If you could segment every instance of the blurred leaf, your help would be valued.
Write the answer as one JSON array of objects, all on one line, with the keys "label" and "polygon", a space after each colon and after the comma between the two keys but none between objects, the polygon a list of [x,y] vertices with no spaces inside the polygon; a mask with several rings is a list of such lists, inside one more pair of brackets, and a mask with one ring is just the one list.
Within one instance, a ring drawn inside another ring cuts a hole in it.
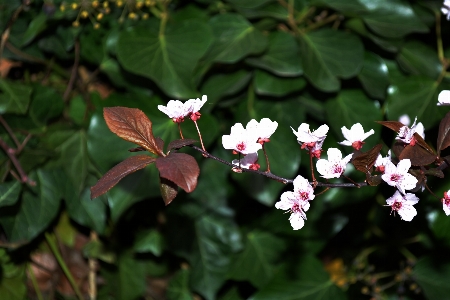
[{"label": "blurred leaf", "polygon": [[64,108],[64,101],[60,93],[52,88],[41,85],[37,85],[34,89],[33,95],[29,110],[29,116],[33,119],[36,124],[40,124],[45,125],[49,120],[58,116],[61,114]]},{"label": "blurred leaf", "polygon": [[125,69],[131,72],[148,77],[153,80],[168,94],[178,98],[191,98],[196,96],[195,88],[192,81],[192,73],[198,61],[206,51],[212,42],[213,37],[208,26],[196,20],[188,20],[188,21],[177,23],[168,23],[164,32],[160,35],[158,29],[154,27],[149,30],[137,29],[125,31],[120,35],[117,47],[117,54],[120,62]]},{"label": "blurred leaf", "polygon": [[413,40],[404,44],[400,52],[397,57],[397,60],[402,69],[411,74],[416,75],[423,75],[433,79],[437,79],[442,69],[442,65],[435,50],[424,44],[417,41]]},{"label": "blurred leaf", "polygon": [[195,300],[189,288],[189,279],[190,271],[186,269],[181,269],[173,276],[169,283],[167,290],[167,298],[170,300]]},{"label": "blurred leaf", "polygon": [[211,18],[209,23],[213,31],[213,34],[216,38],[214,42],[209,49],[203,60],[207,62],[213,62],[234,63],[251,54],[258,54],[264,51],[267,46],[267,38],[246,19],[240,15],[236,14],[228,13],[226,14],[220,14]]},{"label": "blurred leaf", "polygon": [[5,182],[0,183],[0,207],[5,206],[7,206],[15,204],[19,198],[19,195],[22,189],[20,182],[16,180],[17,181],[13,181]]},{"label": "blurred leaf", "polygon": [[347,299],[346,294],[333,283],[330,279],[319,260],[312,256],[302,257],[301,262],[298,262],[296,267],[300,270],[299,278],[295,280],[291,280],[282,276],[277,276],[270,282],[248,299],[250,300],[277,299],[283,300],[310,299],[335,299],[333,300]]},{"label": "blurred leaf", "polygon": [[78,125],[83,125],[86,121],[88,119],[86,115],[87,111],[87,107],[86,104],[81,96],[76,96],[71,99],[70,104],[69,113],[71,120],[72,120]]},{"label": "blurred leaf", "polygon": [[255,8],[248,8],[238,7],[238,12],[248,19],[271,18],[270,21],[282,20],[283,21],[288,18],[288,11],[286,7],[278,3],[269,2],[265,5],[260,6]]},{"label": "blurred leaf", "polygon": [[256,287],[261,288],[274,276],[274,263],[276,259],[278,259],[285,246],[284,241],[271,234],[264,232],[255,230],[247,234],[244,249],[243,251],[235,255],[228,275],[230,279],[242,281],[247,280],[251,282]]},{"label": "blurred leaf", "polygon": [[73,57],[73,54],[69,53],[68,54],[68,49],[66,49],[63,43],[59,37],[55,35],[49,35],[39,39],[38,44],[39,49],[43,50],[45,52],[51,53],[57,56],[58,58],[63,59],[69,59]]},{"label": "blurred leaf", "polygon": [[262,56],[258,57],[247,58],[246,62],[253,66],[255,66],[271,72],[279,76],[297,76],[302,75],[303,71],[302,67],[300,54],[298,45],[294,37],[286,32],[278,31],[279,32],[274,32],[269,35],[269,44],[268,49]]},{"label": "blurred leaf", "polygon": [[415,280],[421,287],[427,299],[434,300],[438,300],[447,298],[450,292],[450,287],[446,279],[450,277],[450,264],[447,262],[443,262],[441,259],[437,260],[435,258],[428,256],[422,258],[418,261],[414,267],[412,275]]},{"label": "blurred leaf", "polygon": [[357,75],[363,65],[364,57],[364,47],[360,40],[355,36],[350,33],[328,29],[318,29],[320,30],[309,32],[301,36],[301,54],[303,67],[305,75],[314,86],[323,91],[330,92],[339,90],[340,84],[338,77],[346,79]]},{"label": "blurred leaf", "polygon": [[3,93],[0,93],[0,114],[10,113],[21,114],[26,114],[30,100],[30,97],[32,92],[32,88],[26,85],[20,83],[12,82],[7,81],[3,79],[0,79],[0,89]]},{"label": "blurred leaf", "polygon": [[383,59],[379,56],[371,52],[366,51],[365,54],[363,66],[360,72],[357,76],[365,90],[371,97],[381,99],[385,99],[388,85],[389,85],[388,70],[386,65]]},{"label": "blurred leaf", "polygon": [[46,29],[47,16],[42,12],[41,13],[32,19],[27,29],[23,35],[22,37],[22,41],[21,46],[24,46],[31,42],[36,36],[44,30]]},{"label": "blurred leaf", "polygon": [[161,256],[164,248],[164,238],[162,234],[158,231],[154,229],[150,229],[152,230],[147,230],[139,233],[136,239],[134,246],[134,251],[140,253],[144,253],[149,252],[156,256]]},{"label": "blurred leaf", "polygon": [[255,8],[264,4],[271,1],[272,0],[228,0],[226,1],[238,7],[251,8]]},{"label": "blurred leaf", "polygon": [[255,73],[254,84],[255,90],[259,95],[276,96],[281,97],[291,93],[295,91],[298,91],[304,88],[307,82],[301,77],[293,78],[282,78],[274,76],[269,73],[260,70],[256,70]]},{"label": "blurred leaf", "polygon": [[118,269],[115,277],[113,282],[108,283],[113,286],[117,293],[117,297],[120,299],[138,299],[142,297],[145,291],[146,286],[145,277],[145,272],[144,265],[133,256],[129,253],[125,253],[119,257],[118,264]]},{"label": "blurred leaf", "polygon": [[0,271],[1,275],[0,286],[0,294],[3,299],[14,300],[20,300],[25,299],[27,291],[27,287],[25,283],[26,279],[25,268],[25,264],[17,265],[12,262],[5,249],[0,249]]}]

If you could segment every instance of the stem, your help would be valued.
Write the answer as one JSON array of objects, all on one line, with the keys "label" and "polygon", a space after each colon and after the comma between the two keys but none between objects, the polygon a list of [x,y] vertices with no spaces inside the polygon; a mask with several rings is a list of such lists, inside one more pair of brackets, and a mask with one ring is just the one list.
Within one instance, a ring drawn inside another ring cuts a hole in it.
[{"label": "stem", "polygon": [[80,45],[79,40],[75,40],[75,52],[74,65],[73,65],[68,85],[63,95],[63,98],[64,102],[67,102],[69,98],[70,93],[73,88],[73,86],[77,76],[78,67],[80,55]]},{"label": "stem", "polygon": [[435,17],[436,15],[436,29],[437,43],[437,47],[438,57],[440,61],[444,64],[445,60],[443,46],[441,30],[441,12],[439,11],[440,12],[436,12]]},{"label": "stem", "polygon": [[11,138],[16,145],[17,148],[20,148],[22,146],[16,137],[14,133],[2,116],[1,114],[0,116],[0,122],[8,133]]},{"label": "stem", "polygon": [[310,161],[311,174],[312,176],[313,188],[315,188],[316,187],[318,182],[317,181],[315,178],[314,172],[313,161],[312,162],[313,154],[311,150],[309,151]]},{"label": "stem", "polygon": [[63,259],[55,240],[56,238],[52,235],[47,232],[46,231],[45,236],[46,240],[54,255],[64,273],[68,280],[76,295],[79,300],[83,300],[84,298],[81,293],[76,282],[75,281],[69,269]]},{"label": "stem", "polygon": [[198,126],[197,121],[193,121],[196,127],[197,131],[199,135],[199,137],[203,151],[206,151],[203,143],[201,134]]},{"label": "stem", "polygon": [[24,183],[28,183],[31,185],[35,185],[34,181],[30,180],[26,173],[24,171],[20,163],[16,157],[15,155],[17,151],[9,146],[9,145],[0,138],[0,146],[4,151],[7,155],[19,174],[20,178],[20,182]]},{"label": "stem", "polygon": [[44,299],[40,290],[38,286],[38,284],[32,267],[30,263],[28,265],[28,271],[33,287],[35,292],[38,299],[39,300],[44,300]]},{"label": "stem", "polygon": [[342,174],[342,176],[351,182],[357,187],[358,187],[359,189],[360,185],[354,181],[350,178]]},{"label": "stem", "polygon": [[265,156],[267,168],[266,172],[270,173],[270,165],[269,161],[268,156],[265,149],[265,144],[266,143],[262,144],[262,149]]},{"label": "stem", "polygon": [[314,23],[307,27],[304,32],[306,33],[307,32],[312,30],[323,26],[336,20],[339,16],[338,14],[334,14],[330,16],[321,21]]},{"label": "stem", "polygon": [[[94,258],[90,257],[88,260],[89,266],[89,294],[90,300],[95,300],[97,296],[96,277],[97,264],[97,260]],[[91,231],[90,236],[91,241],[97,241],[98,239],[97,233],[93,231]]]},{"label": "stem", "polygon": [[181,124],[177,122],[180,135],[181,139],[184,139],[184,137],[182,133],[181,126]]}]

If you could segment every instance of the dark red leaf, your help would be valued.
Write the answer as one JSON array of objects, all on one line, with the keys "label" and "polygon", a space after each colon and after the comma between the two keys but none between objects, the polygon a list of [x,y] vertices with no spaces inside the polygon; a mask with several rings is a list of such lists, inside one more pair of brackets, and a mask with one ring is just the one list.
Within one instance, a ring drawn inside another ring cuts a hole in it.
[{"label": "dark red leaf", "polygon": [[369,174],[366,174],[366,179],[367,183],[371,186],[375,186],[379,185],[382,181],[382,179],[380,175],[377,175],[373,176]]},{"label": "dark red leaf", "polygon": [[424,166],[429,164],[435,161],[437,157],[435,154],[429,152],[425,149],[419,146],[415,145],[416,146],[407,145],[403,150],[399,156],[399,160],[406,159],[410,159],[411,161],[411,165],[416,166]]},{"label": "dark red leaf", "polygon": [[375,146],[370,150],[366,152],[362,153],[358,155],[352,159],[352,163],[355,167],[358,170],[364,173],[367,173],[373,166],[379,154],[382,147],[382,144],[378,144]]},{"label": "dark red leaf", "polygon": [[105,193],[118,183],[121,179],[130,174],[149,165],[149,164],[154,162],[156,158],[146,155],[137,155],[128,158],[115,166],[106,173],[99,180],[91,189],[91,200]]},{"label": "dark red leaf", "polygon": [[430,147],[423,139],[418,133],[414,133],[414,137],[416,140],[416,144],[417,144],[426,150],[426,151],[435,156],[437,156],[436,153],[433,148]]},{"label": "dark red leaf", "polygon": [[177,196],[178,190],[178,186],[170,180],[160,177],[160,188],[162,197],[166,205],[170,204],[175,197]]},{"label": "dark red leaf", "polygon": [[159,150],[160,149],[162,152],[164,148],[164,142],[160,137],[156,137],[156,144]]},{"label": "dark red leaf", "polygon": [[173,149],[178,149],[188,145],[191,145],[197,142],[196,140],[192,139],[176,139],[178,140],[174,140],[169,143],[168,148],[167,150],[169,151]]},{"label": "dark red leaf", "polygon": [[157,155],[163,155],[163,150],[159,148],[152,132],[152,123],[142,111],[134,108],[118,107],[108,107],[104,109],[104,117],[109,129],[123,139],[136,144]]},{"label": "dark red leaf", "polygon": [[394,152],[395,157],[400,157],[401,155],[401,154],[405,148],[406,144],[401,141],[397,140],[396,140],[392,148],[393,154]]},{"label": "dark red leaf", "polygon": [[450,146],[450,113],[449,111],[441,121],[439,127],[439,129],[437,141],[437,152],[440,157],[440,152],[444,149]]},{"label": "dark red leaf", "polygon": [[394,131],[397,132],[399,131],[401,127],[406,126],[402,123],[397,121],[378,121],[376,122],[384,126],[389,128]]},{"label": "dark red leaf", "polygon": [[176,184],[184,190],[189,193],[193,191],[196,187],[197,183],[197,179],[199,175],[200,170],[198,165],[195,159],[191,156],[187,154],[183,153],[171,153],[164,157],[158,157],[155,163],[160,173],[160,176],[169,180]]},{"label": "dark red leaf", "polygon": [[139,146],[139,147],[129,149],[128,151],[131,152],[135,152],[146,151],[146,149],[142,147]]},{"label": "dark red leaf", "polygon": [[444,178],[444,172],[443,174],[442,170],[436,168],[432,168],[432,169],[427,170],[423,173],[426,175],[429,175],[441,178]]}]

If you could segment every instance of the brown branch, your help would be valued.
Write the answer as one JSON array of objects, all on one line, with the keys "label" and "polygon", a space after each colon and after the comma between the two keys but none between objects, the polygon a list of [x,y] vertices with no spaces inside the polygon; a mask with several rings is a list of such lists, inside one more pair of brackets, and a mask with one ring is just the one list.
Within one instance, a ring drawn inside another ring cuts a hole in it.
[{"label": "brown branch", "polygon": [[0,117],[0,122],[8,133],[11,138],[15,144],[18,149],[21,148],[22,145],[21,144],[16,137],[14,133],[2,116],[1,114]]}]

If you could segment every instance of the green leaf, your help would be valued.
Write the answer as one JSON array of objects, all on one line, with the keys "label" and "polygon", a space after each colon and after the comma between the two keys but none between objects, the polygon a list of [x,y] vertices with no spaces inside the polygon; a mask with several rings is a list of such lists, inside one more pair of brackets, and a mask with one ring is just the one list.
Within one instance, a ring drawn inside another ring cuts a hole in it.
[{"label": "green leaf", "polygon": [[21,192],[22,187],[19,181],[9,181],[11,182],[6,182],[0,183],[0,207],[5,206],[7,206],[15,204],[19,198],[20,190]]},{"label": "green leaf", "polygon": [[442,70],[442,65],[436,53],[433,49],[426,45],[417,41],[413,40],[408,42],[402,47],[400,52],[397,57],[397,60],[400,66],[407,72],[414,75],[424,75],[428,77],[433,79],[437,79]]},{"label": "green leaf", "polygon": [[371,97],[379,99],[385,99],[387,91],[387,88],[389,84],[388,69],[383,59],[379,56],[371,52],[366,51],[365,54],[363,66],[359,74],[358,73],[358,78],[365,90]]},{"label": "green leaf", "polygon": [[15,300],[20,300],[25,299],[26,294],[27,290],[26,283],[25,264],[20,265],[16,265],[12,262],[5,249],[0,249],[0,272],[1,276],[0,281],[0,294],[2,297],[2,299]]},{"label": "green leaf", "polygon": [[285,278],[284,274],[280,274],[252,296],[248,300],[265,300],[274,299],[283,300],[328,299],[339,300],[347,299],[346,294],[336,286],[334,284],[329,278],[320,261],[313,256],[305,256],[295,265],[299,270],[299,278],[295,280],[290,280],[289,278]]},{"label": "green leaf", "polygon": [[259,70],[255,70],[254,87],[257,94],[261,95],[274,96],[280,97],[285,96],[293,92],[298,91],[304,88],[306,84],[306,80],[301,77],[287,78],[282,78],[274,76],[269,73]]},{"label": "green leaf", "polygon": [[401,115],[407,114],[412,120],[417,116],[418,121],[422,122],[425,128],[429,128],[437,124],[444,115],[446,113],[437,106],[437,85],[434,81],[427,77],[421,76],[410,76],[394,82],[388,89],[387,108],[387,115],[389,120],[398,120]]},{"label": "green leaf", "polygon": [[259,6],[261,6],[272,0],[228,0],[226,1],[238,7],[251,8],[255,8]]},{"label": "green leaf", "polygon": [[337,91],[340,87],[340,83],[338,77],[346,79],[355,76],[360,70],[363,64],[364,58],[364,49],[360,40],[355,36],[350,33],[328,29],[322,29],[305,34],[301,38],[301,54],[303,67],[305,75],[314,86],[320,90],[328,92]]},{"label": "green leaf", "polygon": [[288,17],[288,11],[287,7],[283,6],[279,3],[268,3],[265,5],[263,5],[256,8],[247,8],[239,7],[237,8],[240,14],[241,14],[248,19],[271,18],[270,21],[274,21],[278,20],[285,21]]},{"label": "green leaf", "polygon": [[47,16],[45,13],[41,12],[40,14],[34,17],[33,18],[30,23],[25,33],[24,34],[23,33],[21,46],[24,46],[31,42],[35,37],[45,29],[46,29]]},{"label": "green leaf", "polygon": [[155,81],[164,92],[172,96],[179,98],[192,98],[197,96],[192,80],[192,73],[198,61],[206,51],[212,42],[213,37],[209,28],[206,24],[193,20],[189,20],[178,23],[168,23],[166,28],[163,33],[159,33],[157,28],[153,27],[145,30],[140,28],[130,30],[124,32],[120,35],[117,47],[117,53],[119,61],[126,70],[136,74],[142,75]]},{"label": "green leaf", "polygon": [[213,62],[234,63],[251,54],[258,54],[264,51],[267,46],[267,38],[246,19],[240,15],[236,14],[229,13],[225,14],[220,14],[211,18],[209,23],[216,39],[205,56],[204,60],[207,62]]},{"label": "green leaf", "polygon": [[192,300],[194,299],[189,288],[189,279],[190,271],[186,269],[181,269],[176,273],[170,281],[167,290],[167,298],[170,300]]},{"label": "green leaf", "polygon": [[58,58],[63,59],[68,59],[72,58],[73,54],[69,53],[68,54],[68,49],[66,49],[62,41],[58,36],[54,35],[49,35],[40,39],[38,43],[38,47],[45,52],[51,53],[56,55]]},{"label": "green leaf", "polygon": [[423,290],[424,293],[427,299],[434,300],[438,300],[447,298],[450,293],[450,287],[447,280],[450,276],[450,263],[434,257],[427,256],[422,258],[418,261],[414,267],[412,275]]},{"label": "green leaf", "polygon": [[330,127],[335,133],[339,141],[345,140],[342,134],[341,127],[346,126],[349,130],[355,123],[360,123],[366,132],[371,129],[375,129],[375,134],[368,137],[365,141],[366,143],[363,147],[363,151],[369,150],[379,142],[381,125],[374,122],[384,119],[382,117],[381,109],[377,106],[377,102],[370,100],[361,90],[344,90],[339,93],[338,98],[327,101],[326,106],[328,120]]},{"label": "green leaf", "polygon": [[136,241],[134,245],[134,251],[141,253],[149,252],[157,256],[161,256],[164,246],[164,239],[162,234],[158,230],[152,229],[147,231],[139,233]]},{"label": "green leaf", "polygon": [[46,125],[47,121],[53,118],[58,116],[62,113],[64,106],[64,101],[60,93],[52,88],[41,85],[37,85],[34,90],[34,91],[29,111],[29,115],[37,125],[38,124]]},{"label": "green leaf", "polygon": [[57,214],[60,205],[61,193],[59,189],[60,181],[62,177],[60,172],[56,171],[38,170],[36,177],[31,177],[38,182],[36,187],[37,195],[28,191],[24,191],[20,201],[13,206],[4,207],[0,211],[0,222],[8,237],[9,242],[13,243],[18,242],[22,243],[30,241],[45,229],[53,220]]},{"label": "green leaf", "polygon": [[244,249],[242,252],[235,255],[233,262],[228,275],[230,279],[243,281],[246,280],[251,282],[256,287],[261,288],[274,276],[274,262],[279,256],[285,247],[284,241],[271,234],[255,230],[247,234]]},{"label": "green leaf", "polygon": [[20,83],[12,82],[7,81],[3,79],[0,79],[0,89],[2,92],[0,95],[0,114],[10,113],[21,114],[26,114],[30,100],[30,97],[32,92],[32,88],[26,85]]},{"label": "green leaf", "polygon": [[279,76],[297,76],[302,75],[303,71],[299,49],[298,45],[294,37],[286,32],[277,31],[279,32],[274,32],[269,35],[269,44],[268,49],[261,57],[250,58],[246,59],[246,62],[253,66],[261,68],[271,72]]}]

